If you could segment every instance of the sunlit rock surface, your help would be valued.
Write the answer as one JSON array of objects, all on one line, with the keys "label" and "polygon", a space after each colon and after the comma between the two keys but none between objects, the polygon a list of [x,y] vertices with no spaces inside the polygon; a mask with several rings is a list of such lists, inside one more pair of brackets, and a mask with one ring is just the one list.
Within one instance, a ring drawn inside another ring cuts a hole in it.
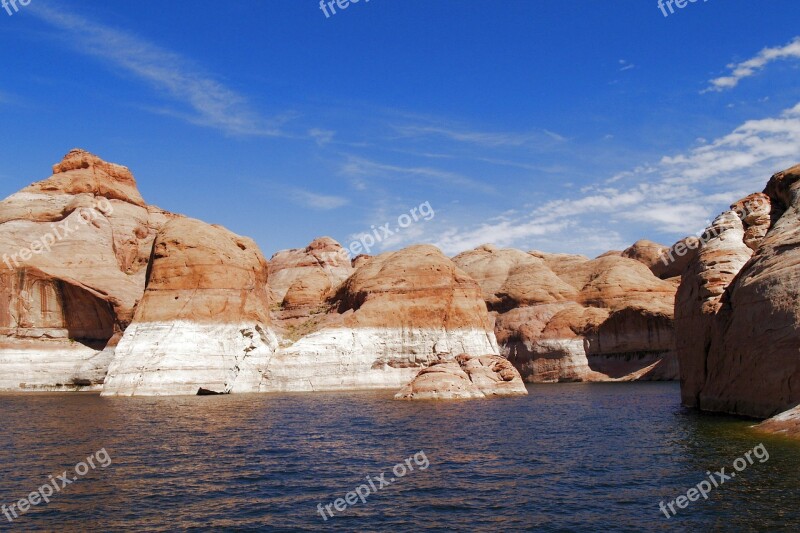
[{"label": "sunlit rock surface", "polygon": [[[685,404],[704,410],[767,418],[800,404],[800,214],[800,165],[771,177],[762,195],[752,195],[736,203],[707,229],[702,248],[683,278],[676,303],[676,326],[682,378],[682,396]],[[763,231],[770,219],[768,231]],[[751,208],[742,209],[748,202]]]},{"label": "sunlit rock surface", "polygon": [[[525,381],[540,382],[642,380],[672,380],[678,377],[672,326],[672,308],[676,285],[656,277],[645,263],[652,263],[664,248],[641,241],[625,252],[605,254],[597,259],[565,254],[549,254],[533,251],[528,253],[486,245],[458,255],[453,260],[480,283],[489,309],[496,315],[495,331],[502,353],[516,366]],[[638,258],[622,257],[626,253]]]},{"label": "sunlit rock surface", "polygon": [[461,354],[453,360],[440,361],[418,372],[416,376],[395,395],[395,399],[404,400],[433,400],[478,399],[490,397],[526,395],[527,391],[519,373],[507,359],[494,355],[476,356]]},{"label": "sunlit rock surface", "polygon": [[155,234],[173,215],[144,203],[128,168],[106,162],[82,150],[72,150],[54,169],[50,178],[33,184],[0,202],[0,390],[96,390],[101,388],[117,338],[132,319],[135,307],[144,292],[146,271]]}]

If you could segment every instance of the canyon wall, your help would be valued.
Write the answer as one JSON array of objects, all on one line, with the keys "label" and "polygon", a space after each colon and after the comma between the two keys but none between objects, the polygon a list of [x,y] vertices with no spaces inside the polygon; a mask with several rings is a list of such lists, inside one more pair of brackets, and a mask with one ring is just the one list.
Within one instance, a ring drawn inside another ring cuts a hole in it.
[{"label": "canyon wall", "polygon": [[800,248],[800,165],[773,176],[762,193],[751,195],[732,205],[731,210],[719,216],[700,239],[700,246],[682,279],[676,300],[676,331],[681,370],[683,404],[704,410],[765,418],[795,407],[800,401]]},{"label": "canyon wall", "polygon": [[488,244],[459,255],[453,260],[480,284],[487,306],[496,319],[495,331],[502,353],[515,365],[526,382],[540,382],[642,380],[676,380],[678,373],[674,348],[672,304],[676,288],[675,282],[659,279],[649,268],[658,258],[653,250],[660,252],[666,248],[653,244],[645,254],[643,241],[624,252],[606,254],[594,260],[581,256],[501,249]]}]

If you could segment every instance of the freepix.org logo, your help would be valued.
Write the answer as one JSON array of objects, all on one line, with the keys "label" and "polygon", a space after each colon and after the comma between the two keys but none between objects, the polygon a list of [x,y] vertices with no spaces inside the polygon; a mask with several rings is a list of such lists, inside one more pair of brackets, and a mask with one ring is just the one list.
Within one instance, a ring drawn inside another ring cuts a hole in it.
[{"label": "freepix.org logo", "polygon": [[15,13],[19,12],[20,7],[26,7],[30,4],[32,0],[0,0],[0,4],[10,17]]}]

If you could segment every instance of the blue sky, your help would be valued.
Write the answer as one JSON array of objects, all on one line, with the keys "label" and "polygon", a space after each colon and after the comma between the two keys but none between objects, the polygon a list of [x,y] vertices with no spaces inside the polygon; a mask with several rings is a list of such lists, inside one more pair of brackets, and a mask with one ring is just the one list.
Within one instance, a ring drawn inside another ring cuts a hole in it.
[{"label": "blue sky", "polygon": [[267,257],[279,249],[304,246],[316,236],[329,235],[346,245],[359,234],[390,222],[427,201],[435,211],[434,219],[415,223],[380,244],[375,251],[429,241],[451,255],[487,242],[528,249],[596,255],[646,237],[666,244],[698,231],[730,202],[759,189],[771,174],[800,161],[800,29],[800,5],[794,0],[696,2],[665,18],[654,0],[510,0],[490,3],[449,0],[363,0],[327,18],[316,0],[127,2],[34,0],[11,16],[0,10],[0,43],[3,53],[0,89],[0,197],[50,175],[50,166],[75,146],[131,168],[148,203],[224,226],[256,239]]}]

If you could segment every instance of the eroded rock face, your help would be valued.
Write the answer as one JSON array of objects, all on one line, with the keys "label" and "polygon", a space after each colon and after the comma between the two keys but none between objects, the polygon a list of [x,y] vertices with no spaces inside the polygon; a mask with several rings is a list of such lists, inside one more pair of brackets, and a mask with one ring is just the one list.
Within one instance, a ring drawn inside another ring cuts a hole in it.
[{"label": "eroded rock face", "polygon": [[45,390],[96,389],[102,384],[112,347],[104,352],[105,346],[130,323],[136,304],[144,292],[145,275],[155,233],[173,215],[144,204],[129,169],[106,162],[82,150],[72,150],[53,170],[53,176],[30,186],[0,202],[0,359],[0,389]]},{"label": "eroded rock face", "polygon": [[663,255],[668,249],[666,246],[644,239],[638,241],[621,253],[621,256],[639,261],[646,266],[652,271],[661,259]]},{"label": "eroded rock face", "polygon": [[527,391],[519,373],[509,361],[502,357],[494,355],[476,356],[461,354],[453,360],[440,361],[422,370],[394,396],[397,400],[435,400],[476,399],[499,396],[527,395]]},{"label": "eroded rock face", "polygon": [[[763,193],[754,193],[731,205],[731,210],[737,214],[741,221],[745,231],[743,241],[752,250],[756,250],[772,224],[772,204],[769,196]],[[782,214],[776,211],[774,214],[776,218]]]},{"label": "eroded rock face", "polygon": [[315,323],[307,326],[296,342],[282,349],[275,356],[270,367],[269,390],[333,390],[363,388],[398,388],[409,381],[419,369],[441,358],[452,358],[459,353],[499,353],[491,322],[478,284],[433,246],[413,246],[402,250],[373,257],[354,272],[341,286],[332,301],[329,312],[315,319]]},{"label": "eroded rock face", "polygon": [[[195,394],[201,390],[220,393],[283,390],[332,390],[362,388],[400,388],[424,365],[462,353],[499,353],[489,316],[478,285],[436,249],[425,245],[375,257],[362,257],[353,262],[335,241],[321,237],[305,249],[278,253],[269,266],[253,242],[219,227],[165,212],[144,203],[129,170],[77,149],[55,167],[53,177],[25,189],[0,204],[0,253],[7,253],[0,268],[0,388],[34,390],[101,389],[105,395]],[[19,252],[21,244],[58,227],[60,232],[31,251]],[[508,284],[513,298],[528,298],[521,287]],[[278,316],[280,339],[274,334],[271,314]]]},{"label": "eroded rock face", "polygon": [[289,298],[288,306],[295,306],[297,301],[311,299],[320,303],[336,289],[354,270],[346,250],[336,241],[328,237],[322,237],[315,240],[304,249],[294,249],[277,252],[271,259],[269,265],[270,287],[277,303],[283,303],[285,298]]},{"label": "eroded rock face", "polygon": [[496,335],[503,354],[514,364],[526,381],[548,383],[582,381],[602,381],[607,377],[590,369],[582,335],[593,325],[599,324],[608,315],[607,311],[584,307],[574,302],[567,302],[517,308],[498,316],[496,324]]},{"label": "eroded rock face", "polygon": [[524,379],[533,382],[598,381],[644,379],[678,379],[672,327],[672,306],[676,285],[656,278],[645,264],[617,253],[606,254],[593,260],[580,256],[546,254],[539,252],[522,253],[515,250],[501,250],[491,246],[483,246],[473,251],[461,254],[453,260],[480,282],[489,307],[497,312],[495,332],[503,354],[519,369]]},{"label": "eroded rock face", "polygon": [[655,277],[647,267],[638,261],[618,256],[605,256],[583,263],[573,265],[559,270],[558,275],[579,291],[578,301],[585,305],[609,309],[614,311],[626,308],[650,308],[671,315],[672,301],[675,291],[674,285]]},{"label": "eroded rock face", "polygon": [[269,360],[278,343],[270,328],[267,262],[254,242],[222,228],[187,218],[177,218],[167,223],[156,238],[146,292],[136,311],[134,321],[124,334],[116,350],[103,391],[103,395],[131,395],[196,394],[200,388],[218,392],[257,392],[262,390]]},{"label": "eroded rock face", "polygon": [[[798,183],[800,179],[800,165],[772,176],[764,192],[769,202],[755,194],[733,205],[734,210],[721,215],[707,231],[708,236],[690,270],[684,275],[676,303],[676,326],[682,378],[682,393],[684,404],[705,410],[760,417],[769,417],[800,403],[800,307],[797,296],[800,291],[800,214],[798,210]],[[748,201],[758,207],[740,218],[742,204]],[[767,216],[773,221],[769,230],[761,237]]]},{"label": "eroded rock face", "polygon": [[456,264],[480,284],[485,299],[490,310],[503,312],[522,305],[530,305],[569,301],[576,298],[577,291],[558,277],[547,265],[544,260],[522,251],[511,249],[499,249],[490,245],[484,245],[476,249],[460,254],[453,259]]}]

